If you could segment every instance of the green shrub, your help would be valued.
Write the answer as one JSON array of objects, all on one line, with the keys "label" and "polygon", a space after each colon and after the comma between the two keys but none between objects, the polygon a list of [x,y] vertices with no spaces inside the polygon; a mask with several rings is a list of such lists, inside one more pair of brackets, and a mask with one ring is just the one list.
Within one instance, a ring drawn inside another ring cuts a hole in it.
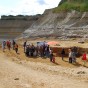
[{"label": "green shrub", "polygon": [[66,1],[64,2],[59,5],[57,6],[59,7],[54,8],[53,11],[54,12],[56,13],[62,11],[69,11],[74,10],[82,12],[84,12],[88,11],[88,0],[84,0],[84,2],[81,1],[83,0],[75,0],[77,1],[73,0],[75,1],[71,2]]}]

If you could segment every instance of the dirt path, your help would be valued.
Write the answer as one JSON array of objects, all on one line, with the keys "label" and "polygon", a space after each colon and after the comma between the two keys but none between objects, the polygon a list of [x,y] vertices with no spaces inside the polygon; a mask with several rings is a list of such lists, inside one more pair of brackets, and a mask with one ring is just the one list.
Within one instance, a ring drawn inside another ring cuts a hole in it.
[{"label": "dirt path", "polygon": [[[22,62],[18,64],[13,61],[12,61],[5,56],[6,55],[0,54],[0,88],[88,88],[88,81],[77,79],[69,77],[69,73],[67,76],[65,75],[62,76],[61,74],[56,74],[54,73],[55,71],[53,66],[49,66],[45,64],[41,63],[29,62],[30,63]],[[56,70],[60,71],[59,70],[62,72],[64,72],[64,68],[63,70],[61,67],[56,67]],[[51,72],[52,69],[53,75]],[[88,73],[87,75],[86,77],[88,77]],[[62,69],[62,71],[60,70]],[[88,70],[86,71],[88,72]]]}]

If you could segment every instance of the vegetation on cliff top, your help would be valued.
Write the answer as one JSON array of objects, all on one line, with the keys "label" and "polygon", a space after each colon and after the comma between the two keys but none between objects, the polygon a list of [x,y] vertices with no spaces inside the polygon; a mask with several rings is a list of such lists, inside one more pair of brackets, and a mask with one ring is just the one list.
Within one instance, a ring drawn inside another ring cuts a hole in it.
[{"label": "vegetation on cliff top", "polygon": [[75,10],[78,11],[83,12],[87,12],[88,10],[88,0],[61,0],[61,1],[58,6],[59,7],[54,8],[53,11],[54,12],[67,11]]}]

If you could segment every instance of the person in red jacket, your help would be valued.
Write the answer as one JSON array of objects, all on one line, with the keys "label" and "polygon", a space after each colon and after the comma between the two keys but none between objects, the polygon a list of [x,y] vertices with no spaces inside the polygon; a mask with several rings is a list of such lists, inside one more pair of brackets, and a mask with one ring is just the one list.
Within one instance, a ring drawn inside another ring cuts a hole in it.
[{"label": "person in red jacket", "polygon": [[10,51],[11,45],[11,44],[10,40],[6,42],[7,46],[7,47]]},{"label": "person in red jacket", "polygon": [[84,52],[82,56],[83,64],[84,67],[87,59],[87,57],[86,52]]}]

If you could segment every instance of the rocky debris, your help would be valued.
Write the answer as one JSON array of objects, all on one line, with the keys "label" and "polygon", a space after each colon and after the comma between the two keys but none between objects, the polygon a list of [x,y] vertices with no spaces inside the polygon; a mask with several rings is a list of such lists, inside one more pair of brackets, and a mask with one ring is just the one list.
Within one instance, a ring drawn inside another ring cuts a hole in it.
[{"label": "rocky debris", "polygon": [[14,80],[19,80],[19,78],[15,78]]},{"label": "rocky debris", "polygon": [[84,71],[81,71],[77,72],[77,74],[86,74],[86,72]]}]

